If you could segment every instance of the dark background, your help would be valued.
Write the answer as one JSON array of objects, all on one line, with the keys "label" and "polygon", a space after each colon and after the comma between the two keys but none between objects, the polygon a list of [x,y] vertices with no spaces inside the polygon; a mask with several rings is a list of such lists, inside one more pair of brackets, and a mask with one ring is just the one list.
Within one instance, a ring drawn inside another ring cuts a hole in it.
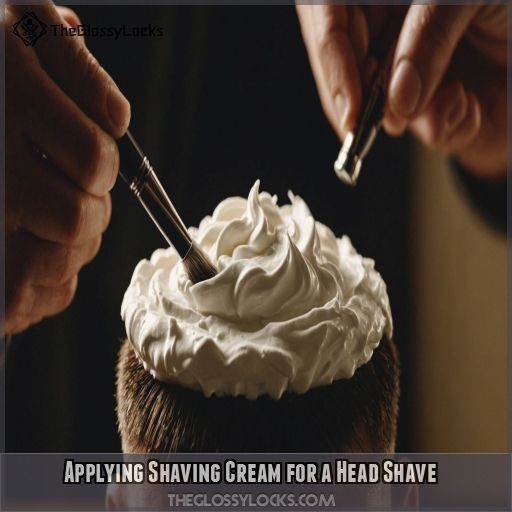
[{"label": "dark background", "polygon": [[[293,7],[135,7],[91,6],[74,8],[83,22],[96,26],[145,25],[164,27],[161,38],[88,38],[87,45],[117,82],[132,104],[132,130],[149,156],[187,225],[195,225],[225,197],[233,195],[246,196],[255,179],[262,178],[262,189],[279,195],[280,203],[286,202],[288,188],[305,198],[315,217],[332,228],[336,235],[348,234],[359,252],[376,260],[376,265],[388,285],[395,325],[395,338],[401,353],[403,372],[398,451],[414,451],[414,440],[410,417],[408,354],[411,345],[408,273],[408,199],[409,183],[407,139],[391,140],[382,133],[366,161],[357,189],[350,189],[339,182],[331,168],[340,146],[322,111]],[[6,449],[10,452],[106,452],[119,450],[114,405],[114,368],[119,343],[125,334],[119,311],[122,298],[136,263],[163,244],[159,234],[120,180],[113,192],[113,216],[98,257],[80,273],[77,296],[68,310],[14,337],[8,353],[6,368]]]}]

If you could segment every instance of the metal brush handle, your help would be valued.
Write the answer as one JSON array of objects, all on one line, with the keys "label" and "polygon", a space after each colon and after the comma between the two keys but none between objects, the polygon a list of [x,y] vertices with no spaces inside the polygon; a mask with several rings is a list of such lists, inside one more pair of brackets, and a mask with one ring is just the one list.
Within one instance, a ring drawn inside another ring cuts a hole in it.
[{"label": "metal brush handle", "polygon": [[363,161],[371,148],[381,127],[386,99],[389,74],[397,38],[401,24],[398,19],[394,18],[390,22],[383,36],[374,50],[376,67],[370,77],[369,82],[363,89],[363,109],[355,130],[347,134],[334,166],[335,173],[342,182],[351,186],[355,186],[358,179]]},{"label": "metal brush handle", "polygon": [[186,257],[192,245],[192,240],[183,222],[155,173],[149,161],[129,131],[118,142],[121,157],[120,168],[120,174],[149,215],[162,234],[166,241],[176,249],[182,259]]}]

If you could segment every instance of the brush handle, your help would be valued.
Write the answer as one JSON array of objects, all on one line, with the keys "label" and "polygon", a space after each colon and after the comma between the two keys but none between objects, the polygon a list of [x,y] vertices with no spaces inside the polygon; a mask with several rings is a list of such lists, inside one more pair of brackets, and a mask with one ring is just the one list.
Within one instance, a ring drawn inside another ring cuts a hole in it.
[{"label": "brush handle", "polygon": [[120,154],[120,174],[160,231],[166,241],[175,248],[182,259],[186,256],[192,244],[192,240],[184,224],[160,182],[148,160],[129,131],[118,142]]},{"label": "brush handle", "polygon": [[354,152],[358,159],[363,160],[369,151],[381,127],[386,99],[389,70],[386,64],[376,70],[373,78],[368,86],[364,88],[363,95],[363,103],[364,107],[359,121],[357,130],[355,131],[353,144]]},{"label": "brush handle", "polygon": [[378,134],[382,123],[387,96],[388,80],[397,39],[401,24],[399,19],[395,17],[391,20],[384,34],[370,52],[374,56],[373,60],[375,64],[373,71],[368,78],[368,83],[364,84],[362,104],[363,108],[354,131],[348,133],[345,139],[337,159],[334,164],[334,170],[341,181],[351,186],[355,186],[358,179],[363,161],[370,150]]}]

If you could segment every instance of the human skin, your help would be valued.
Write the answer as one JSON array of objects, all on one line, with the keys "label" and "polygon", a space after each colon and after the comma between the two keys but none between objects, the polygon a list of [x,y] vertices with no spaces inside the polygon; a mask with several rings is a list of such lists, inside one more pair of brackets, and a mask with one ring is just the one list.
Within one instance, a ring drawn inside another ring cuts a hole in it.
[{"label": "human skin", "polygon": [[[75,294],[78,272],[99,250],[102,235],[108,224],[111,212],[110,192],[118,174],[119,156],[115,139],[123,135],[130,121],[130,106],[114,82],[89,51],[81,37],[58,37],[46,35],[38,40],[34,46],[26,46],[14,35],[11,27],[27,11],[25,6],[5,6],[6,92],[6,182],[5,235],[6,259],[5,334],[20,332],[45,317],[56,314],[68,306]],[[29,7],[46,25],[63,23],[75,27],[81,22],[73,11],[49,3]]]},{"label": "human skin", "polygon": [[429,5],[391,6],[297,5],[297,11],[304,39],[324,110],[341,141],[355,125],[361,108],[363,76],[371,62],[368,55],[368,47],[382,32],[392,17],[401,19],[402,25],[393,58],[383,126],[390,135],[400,135],[407,129],[428,146],[440,152],[454,156],[469,170],[486,179],[497,179],[505,175],[507,164],[507,13],[505,5],[490,6],[468,5],[453,6]]}]

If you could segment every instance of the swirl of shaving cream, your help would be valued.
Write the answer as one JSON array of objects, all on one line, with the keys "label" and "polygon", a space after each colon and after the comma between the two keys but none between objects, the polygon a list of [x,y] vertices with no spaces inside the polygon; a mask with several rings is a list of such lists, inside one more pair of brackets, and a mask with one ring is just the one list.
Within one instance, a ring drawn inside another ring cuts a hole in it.
[{"label": "swirl of shaving cream", "polygon": [[195,284],[188,279],[179,257],[173,248],[155,250],[150,260],[142,260],[137,266],[123,300],[121,311],[129,339],[145,369],[158,380],[177,383],[202,392],[206,395],[240,395],[253,399],[265,394],[278,400],[285,391],[304,393],[311,388],[329,384],[338,379],[351,377],[357,368],[369,361],[383,335],[392,336],[392,320],[385,282],[374,268],[374,261],[358,255],[347,236],[337,239],[329,228],[314,219],[304,201],[290,193],[291,204],[279,207],[275,196],[259,192],[259,182],[255,182],[248,198],[232,197],[221,202],[212,215],[204,218],[197,229],[191,228],[190,233],[220,271],[214,278]]}]

